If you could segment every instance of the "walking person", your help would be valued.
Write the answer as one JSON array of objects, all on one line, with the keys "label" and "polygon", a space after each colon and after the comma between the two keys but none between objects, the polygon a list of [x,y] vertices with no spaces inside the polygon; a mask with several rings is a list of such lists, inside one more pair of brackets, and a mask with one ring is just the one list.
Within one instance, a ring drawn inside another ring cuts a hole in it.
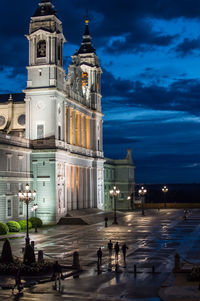
[{"label": "walking person", "polygon": [[55,280],[55,290],[57,290],[57,284],[58,282],[59,290],[60,292],[61,288],[61,279],[63,278],[62,273],[62,269],[58,262],[59,261],[56,261],[53,266],[53,277]]},{"label": "walking person", "polygon": [[115,258],[118,262],[118,256],[120,248],[118,243],[117,241],[114,247],[115,251]]},{"label": "walking person", "polygon": [[103,253],[102,252],[101,247],[100,247],[97,252],[97,257],[98,259],[97,264],[100,265],[102,264],[102,257]]},{"label": "walking person", "polygon": [[111,239],[108,244],[109,257],[113,256],[112,255],[113,243],[112,244]]},{"label": "walking person", "polygon": [[21,272],[20,268],[19,268],[15,276],[15,284],[13,288],[12,289],[12,294],[14,294],[15,287],[16,289],[17,287],[19,295],[21,292],[22,294],[23,289],[23,285],[21,281]]},{"label": "walking person", "polygon": [[122,251],[125,264],[126,262],[126,252],[128,248],[125,242],[122,246]]},{"label": "walking person", "polygon": [[105,227],[108,227],[108,217],[105,217]]}]

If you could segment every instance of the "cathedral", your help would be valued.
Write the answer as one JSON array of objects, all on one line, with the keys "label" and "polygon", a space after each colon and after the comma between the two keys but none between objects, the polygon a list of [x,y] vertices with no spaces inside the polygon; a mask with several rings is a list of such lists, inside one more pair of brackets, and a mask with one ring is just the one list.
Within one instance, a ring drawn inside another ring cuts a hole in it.
[{"label": "cathedral", "polygon": [[[63,46],[66,41],[63,32],[62,23],[59,19],[53,4],[50,0],[40,0],[39,6],[30,21],[29,32],[26,36],[29,44],[29,62],[27,68],[27,82],[26,89],[21,93],[8,95],[4,94],[0,95],[0,214],[0,221],[17,220],[24,218],[26,214],[25,205],[19,201],[18,190],[23,190],[27,182],[32,189],[38,193],[34,202],[38,204],[38,211],[37,216],[41,218],[45,224],[56,223],[71,210],[94,208],[104,209],[104,177],[103,128],[101,101],[101,76],[102,72],[98,57],[93,46],[89,30],[89,20],[85,18],[85,28],[80,48],[72,56],[72,60],[67,73],[63,67]],[[134,170],[133,164],[130,167]]]}]

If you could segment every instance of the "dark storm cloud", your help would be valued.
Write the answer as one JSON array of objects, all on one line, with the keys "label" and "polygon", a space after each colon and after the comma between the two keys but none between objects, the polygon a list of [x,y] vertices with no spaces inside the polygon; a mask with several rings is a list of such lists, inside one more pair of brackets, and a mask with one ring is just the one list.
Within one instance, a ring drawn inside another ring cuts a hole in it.
[{"label": "dark storm cloud", "polygon": [[193,39],[185,38],[182,43],[178,44],[175,49],[175,50],[178,54],[179,55],[183,57],[184,56],[191,54],[193,54],[195,50],[200,50],[200,37],[196,38],[198,39]]},{"label": "dark storm cloud", "polygon": [[134,53],[147,51],[150,50],[155,49],[155,46],[160,47],[164,47],[170,45],[174,39],[175,39],[176,35],[172,36],[173,35],[160,35],[159,33],[151,31],[151,29],[148,29],[150,30],[146,32],[146,36],[144,31],[142,30],[138,35],[138,29],[137,31],[137,35],[133,33],[130,33],[127,35],[122,39],[119,36],[119,39],[115,40],[105,47],[105,50],[109,52],[110,53],[115,53],[130,52]]},{"label": "dark storm cloud", "polygon": [[104,136],[104,143],[108,145],[119,145],[126,144],[130,145],[130,144],[139,142],[141,140],[132,139],[127,137],[121,136],[120,138],[118,134],[113,135],[113,132],[109,134],[109,133],[106,132]]},{"label": "dark storm cloud", "polygon": [[[147,22],[146,18],[150,17],[157,18],[176,18],[181,17],[194,18],[199,17],[200,7],[199,1],[173,1],[167,0],[163,1],[157,0],[124,1],[120,0],[116,1],[112,0],[108,1],[104,0],[100,1],[95,1],[87,0],[83,1],[79,0],[71,1],[59,0],[54,2],[60,18],[63,22],[64,32],[68,41],[75,45],[80,45],[84,26],[83,19],[87,7],[91,18],[91,31],[94,36],[94,43],[97,48],[104,45],[108,51],[122,52],[124,51],[144,51],[146,47],[161,46],[167,46],[173,43],[175,36],[152,30],[153,25],[151,22]],[[20,0],[13,6],[8,2],[4,2],[3,8],[0,13],[1,26],[0,33],[1,46],[0,51],[0,58],[5,58],[4,62],[0,61],[0,64],[11,66],[19,65],[18,61],[25,66],[28,61],[27,55],[28,43],[23,35],[28,33],[29,22],[31,17],[36,9],[39,1],[34,1]],[[16,53],[8,60],[5,55],[9,44],[9,53]],[[124,40],[113,41],[112,37],[124,37]],[[12,41],[17,41],[15,46]]]},{"label": "dark storm cloud", "polygon": [[115,104],[123,106],[133,107],[137,106],[141,107],[141,106],[158,110],[186,111],[199,116],[200,110],[200,81],[197,79],[180,79],[172,83],[168,86],[159,86],[154,84],[146,85],[138,81],[134,82],[129,80],[124,80],[119,78],[115,79],[113,75],[104,69],[103,86],[103,90],[102,88],[103,95],[106,99],[105,106],[105,110],[109,109]]}]

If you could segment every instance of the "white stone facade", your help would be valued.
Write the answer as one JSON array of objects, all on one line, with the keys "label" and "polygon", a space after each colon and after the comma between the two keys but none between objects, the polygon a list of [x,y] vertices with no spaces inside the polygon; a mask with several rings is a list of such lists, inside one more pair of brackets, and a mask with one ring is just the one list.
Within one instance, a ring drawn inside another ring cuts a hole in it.
[{"label": "white stone facade", "polygon": [[[58,222],[60,218],[66,215],[68,211],[85,208],[97,208],[104,209],[104,174],[103,170],[104,164],[102,125],[101,98],[101,70],[98,58],[92,45],[87,20],[85,26],[85,31],[82,44],[79,51],[72,56],[72,63],[69,67],[67,78],[63,65],[63,45],[66,41],[62,29],[62,22],[57,18],[52,2],[42,0],[30,23],[30,29],[27,38],[29,42],[29,58],[27,87],[21,95],[21,100],[2,95],[0,102],[0,148],[1,160],[0,171],[1,177],[0,192],[1,204],[5,205],[0,220],[20,219],[19,215],[13,208],[20,205],[17,198],[19,187],[23,187],[26,182],[30,183],[32,188],[38,192],[35,202],[39,204],[38,215],[47,223]],[[11,202],[5,207],[7,197],[12,194],[12,201],[12,216],[6,216]],[[12,164],[3,162],[3,157],[13,158],[15,152],[15,159]],[[7,189],[3,183],[12,183],[14,180],[11,191]],[[26,123],[19,122],[22,115],[26,117]],[[19,169],[20,164],[18,160],[22,162],[23,168]]]}]

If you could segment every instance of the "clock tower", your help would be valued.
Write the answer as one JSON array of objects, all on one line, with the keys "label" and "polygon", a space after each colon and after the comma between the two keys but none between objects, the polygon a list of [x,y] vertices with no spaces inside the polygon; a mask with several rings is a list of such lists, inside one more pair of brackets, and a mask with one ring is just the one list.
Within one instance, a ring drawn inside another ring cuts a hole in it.
[{"label": "clock tower", "polygon": [[[61,127],[58,132],[57,116],[54,115],[60,105],[61,112],[62,104],[59,104],[62,100],[65,83],[65,71],[63,67],[63,45],[66,41],[63,34],[62,23],[58,18],[54,6],[50,0],[41,0],[35,13],[31,18],[29,30],[29,34],[26,36],[29,42],[29,64],[27,68],[28,72],[27,88],[25,92],[27,105],[26,108],[26,137],[31,140],[40,139],[53,136],[57,138],[62,136]],[[55,123],[50,122],[55,119]],[[62,112],[58,115],[62,116]]]}]

